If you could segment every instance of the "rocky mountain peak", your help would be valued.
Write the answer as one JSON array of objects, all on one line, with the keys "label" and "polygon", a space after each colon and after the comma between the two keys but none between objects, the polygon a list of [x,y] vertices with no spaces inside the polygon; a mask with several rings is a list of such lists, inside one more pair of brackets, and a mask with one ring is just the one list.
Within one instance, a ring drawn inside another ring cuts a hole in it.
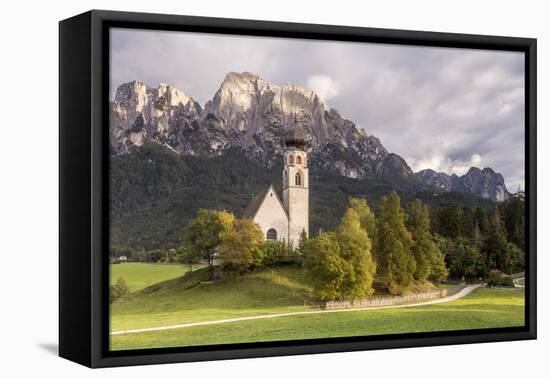
[{"label": "rocky mountain peak", "polygon": [[414,174],[404,159],[398,155],[388,152],[379,139],[352,121],[343,117],[337,110],[327,106],[315,92],[296,84],[286,84],[281,87],[272,84],[251,72],[229,72],[212,99],[203,108],[187,94],[169,84],[161,84],[155,89],[137,80],[120,85],[111,104],[110,123],[111,150],[114,155],[128,153],[133,146],[140,146],[146,142],[155,142],[167,146],[181,155],[206,156],[218,156],[231,147],[242,149],[245,153],[269,166],[280,160],[283,148],[284,135],[290,128],[297,128],[305,132],[310,140],[311,163],[319,168],[330,170],[350,178],[367,178],[387,181],[419,190],[425,185],[446,191],[464,191],[497,200],[506,199],[509,194],[506,190],[502,176],[487,168],[482,171],[475,167],[461,178],[428,169]]},{"label": "rocky mountain peak", "polygon": [[433,170],[427,169],[417,172],[416,175],[425,185],[447,192],[454,191],[458,192],[473,193],[483,198],[490,199],[494,201],[503,201],[511,197],[505,185],[503,176],[492,169],[488,167],[482,170],[477,167],[471,167],[462,177],[455,174],[449,175],[443,172],[437,172]]},{"label": "rocky mountain peak", "polygon": [[168,84],[160,83],[157,92],[157,98],[165,98],[165,104],[170,106],[187,105],[190,101],[194,100],[178,89]]}]

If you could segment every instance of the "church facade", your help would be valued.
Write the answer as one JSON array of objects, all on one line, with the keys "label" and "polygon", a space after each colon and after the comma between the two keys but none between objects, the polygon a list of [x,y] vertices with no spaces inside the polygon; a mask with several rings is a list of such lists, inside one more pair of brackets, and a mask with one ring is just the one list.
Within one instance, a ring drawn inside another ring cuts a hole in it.
[{"label": "church facade", "polygon": [[299,241],[302,230],[309,234],[309,186],[307,140],[305,133],[300,130],[295,129],[288,132],[285,139],[284,163],[282,175],[283,181],[283,195],[282,202],[272,185],[255,196],[244,211],[244,217],[250,218],[259,225],[266,239],[291,242],[296,247]]}]

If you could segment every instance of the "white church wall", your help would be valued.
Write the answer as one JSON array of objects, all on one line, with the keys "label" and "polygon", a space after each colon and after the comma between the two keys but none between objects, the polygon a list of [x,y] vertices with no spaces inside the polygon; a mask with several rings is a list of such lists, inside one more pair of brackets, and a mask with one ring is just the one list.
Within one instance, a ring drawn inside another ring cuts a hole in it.
[{"label": "white church wall", "polygon": [[265,238],[268,230],[272,228],[277,231],[277,240],[288,239],[288,219],[286,213],[283,208],[281,203],[273,189],[271,187],[262,204],[255,215],[253,220],[259,225],[263,232]]}]

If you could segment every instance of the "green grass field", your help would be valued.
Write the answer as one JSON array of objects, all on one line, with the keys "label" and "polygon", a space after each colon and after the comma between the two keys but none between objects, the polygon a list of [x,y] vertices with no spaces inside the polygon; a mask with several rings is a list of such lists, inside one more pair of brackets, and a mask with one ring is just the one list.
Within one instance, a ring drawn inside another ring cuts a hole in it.
[{"label": "green grass field", "polygon": [[190,328],[111,336],[111,350],[118,350],[179,346],[303,339],[419,332],[509,327],[524,325],[524,291],[509,291],[494,289],[478,289],[467,297],[451,302],[426,306],[406,308],[304,315],[268,319],[250,320],[227,324],[200,326]]},{"label": "green grass field", "polygon": [[124,278],[132,292],[139,290],[156,283],[172,279],[181,276],[186,273],[189,269],[188,265],[174,264],[159,264],[137,263],[124,263],[120,264],[110,264],[110,281],[113,285],[118,279],[120,277]]},{"label": "green grass field", "polygon": [[[268,319],[250,320],[227,324],[200,326],[190,328],[111,336],[111,348],[115,350],[176,346],[217,344],[243,342],[399,333],[520,326],[524,321],[524,291],[507,291],[495,289],[478,289],[467,297],[451,302],[412,308],[386,309],[358,312],[316,314]],[[313,301],[314,297],[307,278],[302,270],[288,266],[268,269],[245,276],[214,282],[200,283],[206,279],[206,270],[202,269],[177,278],[155,284],[133,294],[111,307],[111,331],[135,329],[256,315],[300,311],[309,311],[303,301]]]},{"label": "green grass field", "polygon": [[298,311],[304,311],[304,300],[312,301],[314,296],[303,270],[291,267],[278,267],[272,270],[267,269],[245,276],[213,282],[198,283],[207,279],[207,269],[198,270],[185,276],[156,284],[132,295],[126,299],[111,305],[111,327],[112,331],[143,328],[254,315]]}]

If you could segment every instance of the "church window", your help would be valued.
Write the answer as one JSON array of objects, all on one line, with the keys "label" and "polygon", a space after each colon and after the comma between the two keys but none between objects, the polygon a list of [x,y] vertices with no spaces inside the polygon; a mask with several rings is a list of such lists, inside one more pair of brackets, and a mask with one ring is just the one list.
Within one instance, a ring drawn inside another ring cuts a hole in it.
[{"label": "church window", "polygon": [[295,185],[298,186],[302,186],[302,177],[300,173],[296,173],[295,178]]},{"label": "church window", "polygon": [[294,159],[293,155],[290,155],[289,158],[289,164],[294,164]]},{"label": "church window", "polygon": [[301,156],[297,156],[296,161],[297,164],[302,164],[302,160]]},{"label": "church window", "polygon": [[266,239],[269,240],[277,240],[277,231],[274,229],[272,228],[268,230],[266,234]]},{"label": "church window", "polygon": [[285,154],[284,159],[284,163],[286,166],[287,162],[287,158]]}]

